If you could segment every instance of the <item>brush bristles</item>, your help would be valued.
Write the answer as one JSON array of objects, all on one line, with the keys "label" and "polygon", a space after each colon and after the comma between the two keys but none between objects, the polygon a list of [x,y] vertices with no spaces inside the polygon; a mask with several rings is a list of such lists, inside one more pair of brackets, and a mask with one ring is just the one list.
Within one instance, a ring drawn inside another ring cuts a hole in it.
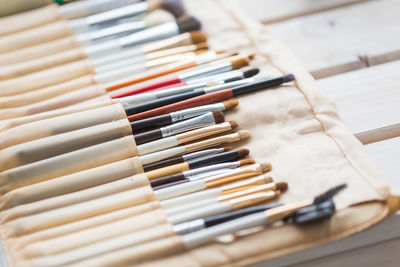
[{"label": "brush bristles", "polygon": [[272,169],[272,165],[270,163],[266,162],[262,163],[260,163],[261,169],[261,170],[263,173],[268,172]]},{"label": "brush bristles", "polygon": [[231,100],[223,102],[224,106],[225,106],[225,110],[228,110],[234,108],[239,105],[239,101],[237,100]]},{"label": "brush bristles", "polygon": [[258,74],[260,70],[257,68],[252,68],[254,69],[250,69],[243,72],[243,76],[246,78],[249,78],[254,76]]},{"label": "brush bristles", "polygon": [[186,17],[177,22],[177,23],[180,33],[195,31],[197,31],[201,29],[201,25],[200,21],[193,17]]},{"label": "brush bristles", "polygon": [[249,154],[250,150],[245,148],[240,148],[242,149],[238,149],[238,156],[241,157],[247,156]]},{"label": "brush bristles", "polygon": [[204,42],[196,44],[196,48],[197,50],[208,49],[209,47],[207,42]]},{"label": "brush bristles", "polygon": [[288,186],[289,185],[285,182],[279,182],[277,183],[276,184],[276,189],[282,191],[283,191],[287,190]]},{"label": "brush bristles", "polygon": [[250,63],[249,59],[247,57],[243,57],[243,58],[236,59],[231,61],[232,67],[232,69],[240,69],[240,68],[248,66]]},{"label": "brush bristles", "polygon": [[335,196],[347,187],[347,184],[342,184],[328,190],[325,192],[319,195],[314,198],[314,204],[318,204],[333,198]]},{"label": "brush bristles", "polygon": [[161,7],[166,10],[173,14],[177,19],[185,14],[185,10],[184,5],[181,0],[163,0],[161,3]]},{"label": "brush bristles", "polygon": [[207,42],[207,35],[205,33],[198,31],[193,31],[189,33],[193,44],[203,43]]},{"label": "brush bristles", "polygon": [[229,124],[230,122],[231,129],[234,129],[238,127],[239,126],[238,122],[234,121],[230,121]]},{"label": "brush bristles", "polygon": [[238,131],[238,132],[240,139],[240,140],[244,140],[251,137],[251,135],[250,131],[246,130],[242,130]]},{"label": "brush bristles", "polygon": [[176,20],[175,19],[172,14],[164,10],[156,10],[143,17],[143,21],[146,23],[147,27],[151,27],[164,23],[172,21]]},{"label": "brush bristles", "polygon": [[217,111],[213,111],[212,113],[214,117],[214,120],[216,124],[221,123],[225,121],[225,117],[223,112],[219,110],[215,110]]},{"label": "brush bristles", "polygon": [[246,158],[248,159],[243,159],[238,162],[240,162],[240,166],[251,164],[255,164],[255,160],[250,158]]},{"label": "brush bristles", "polygon": [[232,146],[225,146],[223,147],[224,151],[224,152],[229,151],[233,149]]}]

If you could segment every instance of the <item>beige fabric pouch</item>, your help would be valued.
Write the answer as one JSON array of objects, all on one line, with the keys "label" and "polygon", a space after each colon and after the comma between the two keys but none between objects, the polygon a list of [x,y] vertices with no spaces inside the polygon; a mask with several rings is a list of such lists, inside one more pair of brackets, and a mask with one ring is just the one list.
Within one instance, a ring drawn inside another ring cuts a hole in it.
[{"label": "beige fabric pouch", "polygon": [[[24,26],[26,27],[30,27],[29,25],[25,25],[21,20],[26,17],[24,15],[32,16],[32,20],[38,20],[42,23],[38,24],[38,25],[52,21],[52,16],[53,10],[44,8],[42,9],[37,9],[35,8],[39,8],[52,3],[52,1],[48,0],[15,0],[11,1],[7,0],[0,0],[0,17],[5,16],[10,16],[10,15],[34,9],[36,10],[30,12],[26,12],[20,15],[14,15],[15,19],[11,20],[8,20],[8,22],[18,24],[16,25],[7,25],[7,23],[1,24],[0,29],[2,29],[1,33],[5,33],[9,32],[18,31],[20,27]],[[3,30],[3,26],[12,27],[7,31]],[[34,27],[35,25],[31,26]]]}]

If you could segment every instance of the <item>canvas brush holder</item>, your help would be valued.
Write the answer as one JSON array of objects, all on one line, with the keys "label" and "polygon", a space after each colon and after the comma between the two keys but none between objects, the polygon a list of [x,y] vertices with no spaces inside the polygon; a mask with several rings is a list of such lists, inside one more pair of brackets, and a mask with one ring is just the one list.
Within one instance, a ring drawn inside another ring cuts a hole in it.
[{"label": "canvas brush holder", "polygon": [[[35,99],[47,90],[55,96],[44,100],[60,109],[52,109],[50,104],[42,103],[41,112],[27,112],[7,103],[14,93],[27,89],[12,81],[0,81],[0,87],[5,89],[1,98],[0,123],[1,167],[0,184],[1,235],[9,266],[48,266],[66,264],[76,264],[82,266],[115,266],[132,263],[148,266],[233,266],[241,266],[266,260],[313,247],[348,236],[371,227],[399,208],[399,199],[390,194],[390,184],[360,143],[347,129],[339,118],[335,105],[320,92],[310,74],[306,72],[293,55],[261,25],[242,12],[236,1],[226,0],[185,1],[187,9],[201,20],[208,35],[210,46],[216,50],[223,49],[257,54],[250,65],[260,68],[262,74],[272,77],[293,72],[297,81],[275,88],[239,96],[240,106],[226,113],[226,120],[236,120],[242,129],[250,130],[252,138],[234,145],[249,148],[251,157],[258,162],[271,162],[273,169],[270,175],[277,181],[287,181],[289,190],[280,196],[279,203],[288,203],[309,199],[334,186],[344,183],[348,186],[333,202],[327,201],[301,210],[283,224],[263,228],[251,233],[236,235],[228,242],[216,241],[194,249],[185,250],[180,237],[174,233],[160,202],[151,187],[142,167],[130,126],[123,107],[117,100],[97,99],[100,94],[81,99],[72,95],[79,90],[95,91],[96,83],[86,77],[85,71],[78,69],[65,79],[71,85],[42,83],[22,94],[27,105],[40,105]],[[72,100],[58,106],[62,97]],[[298,226],[302,222],[313,222],[307,227]]]}]

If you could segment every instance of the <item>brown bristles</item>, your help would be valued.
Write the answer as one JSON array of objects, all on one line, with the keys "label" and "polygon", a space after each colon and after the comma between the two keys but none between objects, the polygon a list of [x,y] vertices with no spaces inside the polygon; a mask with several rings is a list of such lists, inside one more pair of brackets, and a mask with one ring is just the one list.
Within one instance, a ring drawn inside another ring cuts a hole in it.
[{"label": "brown bristles", "polygon": [[241,157],[247,156],[249,154],[250,150],[245,148],[240,148],[242,149],[238,149],[238,156]]},{"label": "brown bristles", "polygon": [[278,196],[282,193],[278,190],[276,190],[274,191],[276,196]]},{"label": "brown bristles", "polygon": [[260,163],[261,169],[263,173],[270,171],[272,169],[272,165],[270,163],[266,162],[264,163]]},{"label": "brown bristles", "polygon": [[208,49],[209,47],[207,42],[205,42],[196,44],[195,43],[196,49]]},{"label": "brown bristles", "polygon": [[191,39],[193,44],[195,44],[207,42],[207,35],[204,33],[200,31],[192,31],[194,32],[190,32]]},{"label": "brown bristles", "polygon": [[246,158],[248,159],[243,159],[239,161],[241,166],[251,164],[255,164],[255,160],[250,158]]},{"label": "brown bristles", "polygon": [[227,50],[219,50],[214,53],[218,54],[224,54],[228,52]]},{"label": "brown bristles", "polygon": [[224,147],[224,152],[232,150],[234,148],[231,146],[224,146],[223,149]]},{"label": "brown bristles", "polygon": [[193,52],[197,55],[202,54],[208,51],[207,49],[200,49]]},{"label": "brown bristles", "polygon": [[231,126],[231,129],[234,129],[238,127],[239,126],[238,122],[234,121],[231,121],[229,122]]},{"label": "brown bristles", "polygon": [[234,108],[239,105],[239,101],[237,100],[231,100],[223,102],[224,106],[225,106],[225,110],[229,110],[233,108]]},{"label": "brown bristles", "polygon": [[284,182],[279,182],[275,184],[276,188],[276,189],[282,191],[287,190],[288,186],[288,183]]},{"label": "brown bristles", "polygon": [[232,67],[233,70],[242,68],[243,67],[248,66],[250,63],[249,59],[246,57],[241,57],[243,58],[236,59],[231,61]]},{"label": "brown bristles", "polygon": [[225,117],[223,112],[219,110],[215,110],[217,111],[213,111],[212,113],[214,117],[214,120],[216,124],[221,123],[225,121]]},{"label": "brown bristles", "polygon": [[257,53],[251,53],[246,56],[251,60],[253,60],[256,54]]}]

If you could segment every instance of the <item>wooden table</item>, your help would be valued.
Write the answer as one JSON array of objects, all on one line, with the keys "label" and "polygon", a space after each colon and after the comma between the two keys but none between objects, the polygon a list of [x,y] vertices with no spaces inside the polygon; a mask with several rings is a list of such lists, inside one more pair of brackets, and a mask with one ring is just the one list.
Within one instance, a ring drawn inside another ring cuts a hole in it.
[{"label": "wooden table", "polygon": [[[395,186],[394,190],[400,195],[400,1],[394,0],[369,1],[365,0],[279,0],[235,0],[240,2],[244,10],[264,24],[266,28],[289,46],[316,79],[320,89],[335,101],[340,115],[351,132],[364,144],[366,148],[381,166]],[[265,266],[349,266],[397,266],[400,261],[400,223],[400,212],[397,215],[364,232],[339,241],[316,248],[254,265],[258,267]]]}]

